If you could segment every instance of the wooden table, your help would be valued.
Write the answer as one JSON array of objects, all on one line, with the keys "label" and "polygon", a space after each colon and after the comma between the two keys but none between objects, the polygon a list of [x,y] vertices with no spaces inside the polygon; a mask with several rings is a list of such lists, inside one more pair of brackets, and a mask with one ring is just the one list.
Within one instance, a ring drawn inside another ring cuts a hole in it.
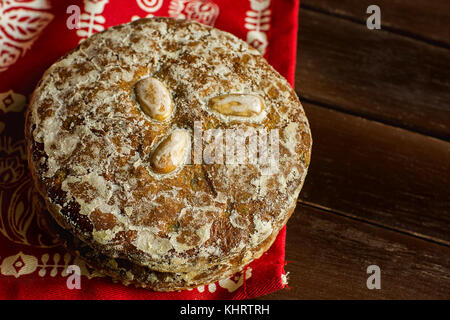
[{"label": "wooden table", "polygon": [[[450,299],[450,14],[450,0],[415,1],[405,0],[379,0],[375,2],[381,9],[381,30],[369,30],[366,26],[366,9],[374,1],[360,0],[301,0],[299,42],[295,87],[310,121],[313,137],[313,148],[311,166],[295,212],[287,226],[286,267],[289,288],[264,297],[268,299]],[[366,283],[368,265],[378,265],[381,271],[381,289],[368,290]]]}]

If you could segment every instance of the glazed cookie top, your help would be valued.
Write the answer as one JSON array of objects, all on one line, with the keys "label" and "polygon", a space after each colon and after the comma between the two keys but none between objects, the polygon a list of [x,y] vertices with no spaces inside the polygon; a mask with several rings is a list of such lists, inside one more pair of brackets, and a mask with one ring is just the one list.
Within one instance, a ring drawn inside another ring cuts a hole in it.
[{"label": "glazed cookie top", "polygon": [[34,92],[27,117],[26,134],[28,138],[30,166],[38,188],[55,218],[74,234],[111,257],[125,257],[136,263],[164,272],[183,272],[220,263],[251,262],[253,253],[270,236],[282,228],[293,209],[305,177],[310,158],[311,140],[308,122],[297,96],[286,80],[275,71],[257,51],[231,34],[193,22],[163,18],[140,20],[108,29],[89,38],[47,70]]}]

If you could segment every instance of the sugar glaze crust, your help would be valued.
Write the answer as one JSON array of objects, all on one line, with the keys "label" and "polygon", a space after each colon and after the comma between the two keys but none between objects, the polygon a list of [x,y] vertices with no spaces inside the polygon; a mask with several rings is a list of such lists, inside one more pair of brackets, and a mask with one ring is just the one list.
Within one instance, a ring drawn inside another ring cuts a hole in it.
[{"label": "sugar glaze crust", "polygon": [[[91,267],[114,280],[128,286],[132,286],[159,291],[177,291],[196,288],[195,287],[216,282],[229,277],[243,269],[244,265],[217,265],[201,270],[194,270],[190,272],[182,273],[158,272],[144,266],[138,265],[122,258],[112,258],[101,253],[74,237],[74,236],[51,221],[48,222],[52,230],[63,242],[67,250],[76,256],[82,259]],[[273,233],[269,238],[264,241],[265,245],[260,247],[260,252],[255,256],[258,257],[270,247],[277,235]]]},{"label": "sugar glaze crust", "polygon": [[[212,268],[239,269],[263,253],[284,225],[291,213],[305,178],[310,157],[311,137],[308,123],[298,98],[285,79],[274,70],[257,51],[232,35],[197,23],[162,18],[140,20],[108,29],[89,38],[47,70],[33,94],[27,116],[26,132],[30,166],[35,183],[53,217],[62,226],[95,250],[108,257],[126,259],[136,264],[161,272],[201,272]],[[262,175],[260,165],[187,165],[166,175],[155,174],[149,163],[151,152],[172,131],[182,129],[193,135],[194,121],[202,121],[203,130],[214,128],[223,129],[254,128],[280,129],[280,171],[273,175]],[[166,122],[154,121],[143,113],[133,93],[137,81],[150,76],[161,81],[170,92],[174,106],[173,114]],[[207,107],[210,99],[227,94],[248,94],[260,96],[266,105],[262,115],[245,121],[213,112]]]}]

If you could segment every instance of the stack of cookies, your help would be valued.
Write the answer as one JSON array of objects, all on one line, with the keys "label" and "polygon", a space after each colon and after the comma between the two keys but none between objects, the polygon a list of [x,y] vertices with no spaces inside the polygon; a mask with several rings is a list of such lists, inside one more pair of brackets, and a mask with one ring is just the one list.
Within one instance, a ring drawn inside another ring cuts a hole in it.
[{"label": "stack of cookies", "polygon": [[144,19],[114,27],[90,37],[48,69],[34,91],[27,115],[25,133],[27,138],[29,163],[35,184],[69,249],[79,255],[92,267],[124,283],[161,291],[180,290],[206,284],[228,277],[262,255],[270,246],[293,212],[310,161],[311,137],[308,123],[299,100],[287,81],[274,70],[257,51],[231,34],[193,22],[163,18]]}]

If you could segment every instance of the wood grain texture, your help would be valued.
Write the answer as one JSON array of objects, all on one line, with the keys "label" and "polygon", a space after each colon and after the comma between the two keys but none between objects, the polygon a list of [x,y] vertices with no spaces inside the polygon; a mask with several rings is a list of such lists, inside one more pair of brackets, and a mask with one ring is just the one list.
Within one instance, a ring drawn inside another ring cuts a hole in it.
[{"label": "wood grain texture", "polygon": [[[382,25],[390,27],[386,30],[370,31],[365,26],[367,1],[343,0],[338,2],[326,0],[302,0],[303,8],[300,12],[299,45],[296,78],[296,90],[303,99],[306,113],[310,121],[313,138],[313,147],[310,169],[295,212],[287,227],[286,257],[290,290],[281,290],[262,299],[450,299],[450,141],[450,112],[450,52],[447,45],[450,41],[450,29],[444,30],[438,29],[449,24],[450,2],[438,0],[419,3],[405,0],[387,1],[382,0],[377,3],[382,9]],[[374,264],[381,267],[381,290],[369,290],[366,286],[368,266]]]},{"label": "wood grain texture", "polygon": [[376,224],[450,245],[450,143],[444,141],[343,113],[304,103],[305,110],[310,122],[313,139],[313,146],[311,164],[305,184],[300,196],[301,201]]},{"label": "wood grain texture", "polygon": [[[450,248],[394,232],[299,204],[287,226],[287,239],[286,254],[289,285],[290,289],[285,289],[263,297],[263,299],[450,299]],[[369,276],[366,272],[368,265],[378,265],[381,270],[381,290],[367,290],[366,281]]]},{"label": "wood grain texture", "polygon": [[386,28],[426,40],[431,40],[437,44],[450,45],[450,1],[446,0],[413,1],[409,0],[378,0],[375,2],[371,0],[301,0],[302,8],[312,8],[351,19],[365,24],[368,16],[366,12],[368,6],[374,4],[380,6],[382,28]]},{"label": "wood grain texture", "polygon": [[381,30],[368,30],[365,26],[346,20],[324,14],[302,9],[300,14],[299,46],[296,73],[296,90],[300,96],[308,100],[393,125],[450,140],[450,50],[437,47],[405,37]]}]

